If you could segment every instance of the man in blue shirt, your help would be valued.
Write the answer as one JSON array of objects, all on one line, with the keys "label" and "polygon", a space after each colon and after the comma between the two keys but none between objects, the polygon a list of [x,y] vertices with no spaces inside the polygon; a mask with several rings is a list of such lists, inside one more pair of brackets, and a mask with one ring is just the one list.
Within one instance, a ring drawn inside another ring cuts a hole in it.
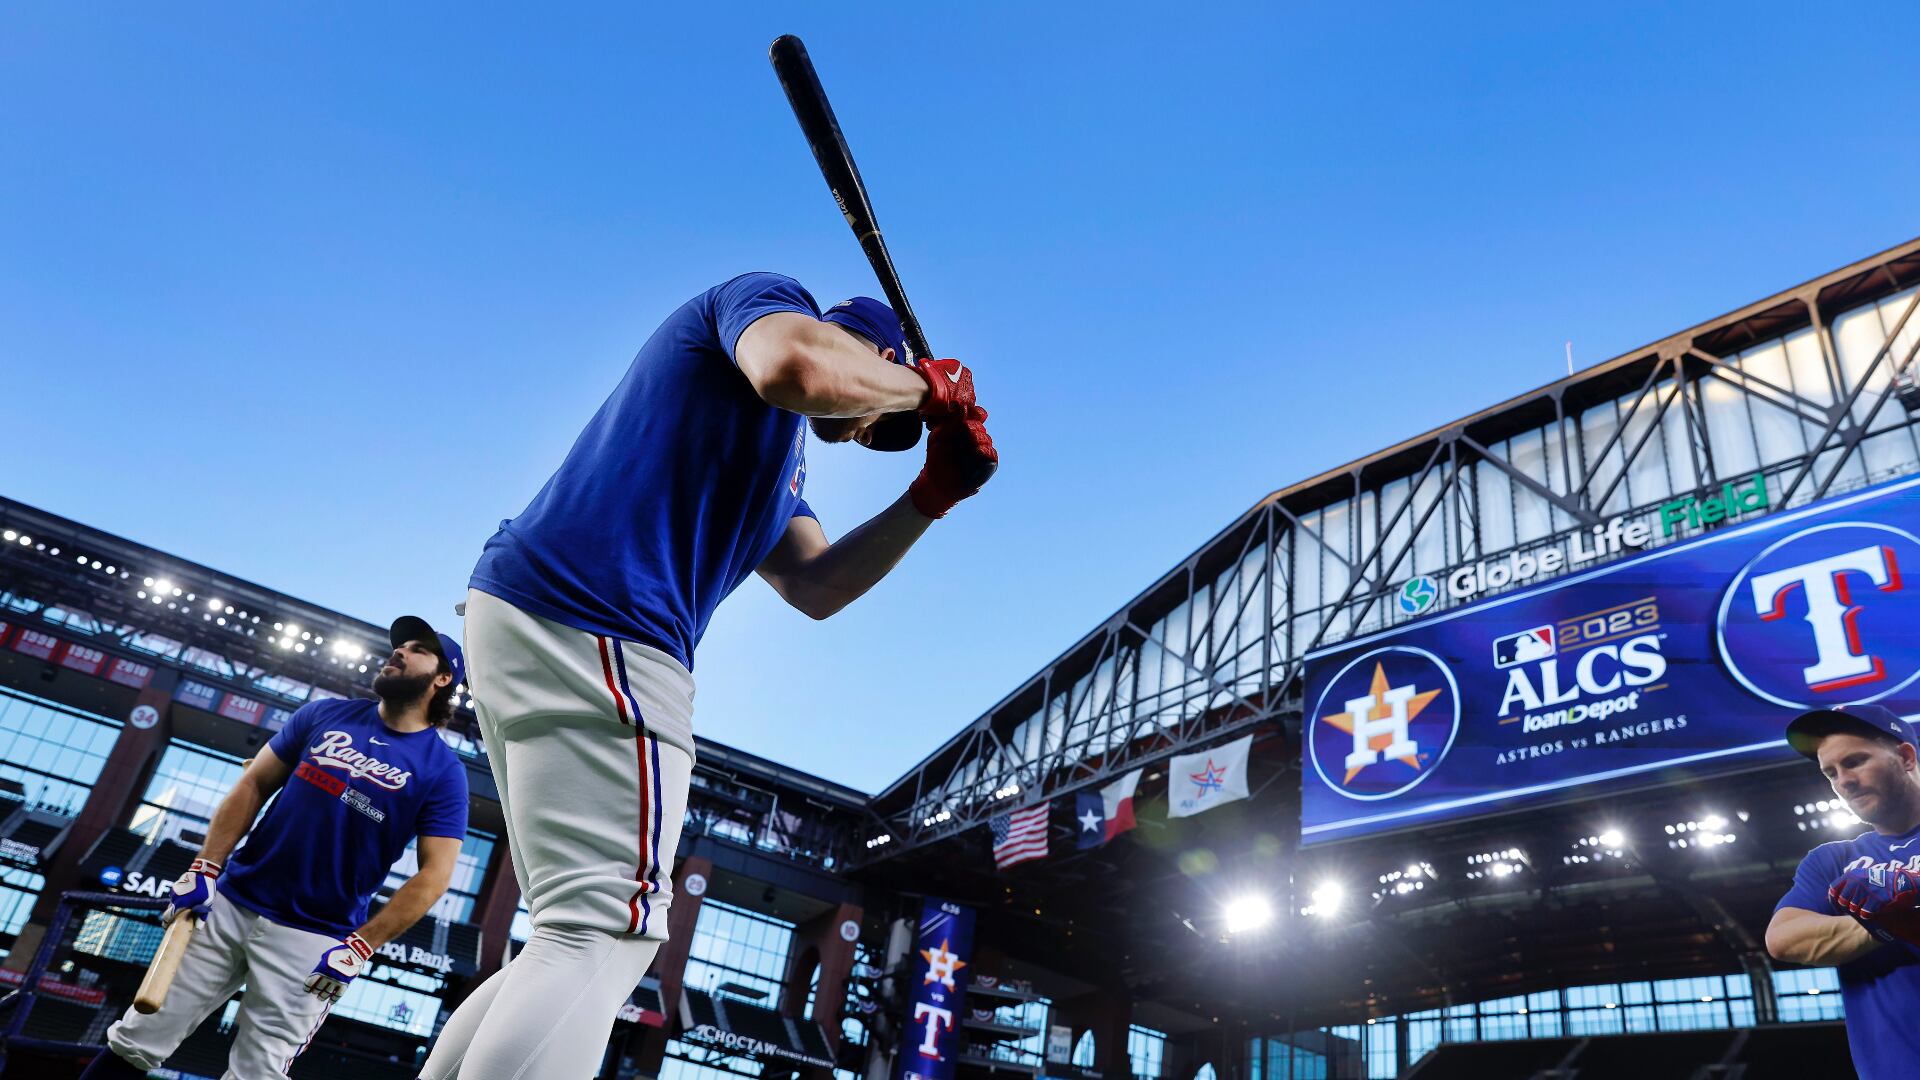
[{"label": "man in blue shirt", "polygon": [[1913,1076],[1920,1058],[1920,1036],[1913,1021],[1920,1004],[1920,910],[1920,770],[1913,730],[1896,714],[1880,704],[1856,704],[1811,711],[1795,719],[1786,730],[1790,745],[1817,763],[1837,794],[1871,829],[1851,839],[1829,842],[1814,849],[1801,861],[1791,888],[1779,902],[1765,934],[1767,949],[1776,959],[1810,965],[1838,966],[1853,1062],[1862,1080],[1889,1080]]},{"label": "man in blue shirt", "polygon": [[[372,684],[378,701],[331,699],[302,705],[251,762],[215,811],[198,857],[176,883],[163,919],[200,918],[163,1006],[150,1016],[130,1010],[107,1031],[108,1045],[82,1075],[89,1080],[140,1078],[163,1064],[185,1038],[245,984],[227,1076],[236,1080],[282,1078],[317,1031],[335,1001],[381,946],[398,937],[437,901],[449,883],[467,827],[468,796],[464,766],[439,735],[465,667],[458,645],[417,617],[403,617],[391,627],[392,652]],[[412,840],[417,840],[418,871],[371,917],[369,902]],[[255,817],[271,797],[273,802],[256,825]]]},{"label": "man in blue shirt", "polygon": [[[693,653],[717,604],[755,572],[793,606],[817,619],[831,616],[879,582],[934,521],[972,494],[998,461],[967,369],[956,360],[908,361],[899,321],[884,303],[860,296],[822,311],[797,280],[756,272],[730,280],[680,305],[654,332],[544,488],[488,540],[470,580],[465,641],[474,663],[472,693],[502,801],[514,864],[535,930],[522,952],[472,994],[447,1022],[422,1073],[431,1080],[589,1076],[596,1069],[616,1014],[665,938],[674,857],[693,760]],[[916,411],[928,430],[925,465],[905,495],[832,543],[804,498],[807,429],[826,441],[895,449],[900,423]]]}]

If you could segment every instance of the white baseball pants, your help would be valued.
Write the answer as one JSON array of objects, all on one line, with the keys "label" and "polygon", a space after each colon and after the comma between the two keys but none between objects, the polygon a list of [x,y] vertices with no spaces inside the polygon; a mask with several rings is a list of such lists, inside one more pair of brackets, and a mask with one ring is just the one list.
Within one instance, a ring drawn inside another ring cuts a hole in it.
[{"label": "white baseball pants", "polygon": [[340,943],[336,938],[280,925],[232,902],[216,889],[208,919],[194,932],[163,1006],[153,1014],[141,1015],[129,1007],[124,1016],[107,1030],[108,1047],[120,1058],[143,1069],[157,1069],[212,1012],[224,1006],[244,982],[247,986],[237,1017],[237,1028],[224,1080],[269,1080],[287,1075],[296,1056],[307,1047],[327,1016],[329,1003],[305,991],[304,981],[324,952]]},{"label": "white baseball pants", "polygon": [[597,1072],[617,1010],[643,976],[666,932],[673,866],[693,763],[691,748],[692,678],[672,657],[649,647],[584,632],[526,613],[487,593],[468,592],[465,637],[470,687],[502,804],[513,862],[535,929],[523,952],[473,993],[448,1020],[421,1074],[430,1080],[577,1080]]}]

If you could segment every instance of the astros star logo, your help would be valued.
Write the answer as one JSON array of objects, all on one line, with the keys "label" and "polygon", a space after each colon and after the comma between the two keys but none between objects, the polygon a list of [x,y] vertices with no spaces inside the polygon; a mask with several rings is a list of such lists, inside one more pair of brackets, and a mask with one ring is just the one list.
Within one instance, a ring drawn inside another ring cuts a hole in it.
[{"label": "astros star logo", "polygon": [[1190,774],[1190,779],[1199,787],[1198,795],[1202,796],[1222,789],[1227,771],[1225,767],[1216,767],[1210,757],[1203,772],[1195,774]]},{"label": "astros star logo", "polygon": [[1414,687],[1390,687],[1382,663],[1376,663],[1368,697],[1347,701],[1349,711],[1320,717],[1320,721],[1354,737],[1356,753],[1349,761],[1343,783],[1351,782],[1361,770],[1382,750],[1405,750],[1392,757],[1418,771],[1420,767],[1416,745],[1407,736],[1407,724],[1441,694],[1440,688],[1421,692]]},{"label": "astros star logo", "polygon": [[944,939],[938,948],[919,950],[929,966],[924,981],[926,985],[937,981],[950,990],[958,989],[953,978],[959,969],[968,965],[948,949],[950,939]]}]

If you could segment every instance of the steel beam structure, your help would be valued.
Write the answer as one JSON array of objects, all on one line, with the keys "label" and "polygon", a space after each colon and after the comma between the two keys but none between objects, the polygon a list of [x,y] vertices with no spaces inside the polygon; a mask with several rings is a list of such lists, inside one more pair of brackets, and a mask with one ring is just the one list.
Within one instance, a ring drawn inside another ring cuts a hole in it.
[{"label": "steel beam structure", "polygon": [[1301,662],[1311,650],[1415,616],[1396,607],[1396,586],[1410,578],[1542,549],[1613,518],[1646,518],[1667,501],[1763,473],[1777,511],[1920,468],[1920,437],[1895,392],[1920,351],[1920,241],[1916,239],[1266,497],[875,798],[876,832],[856,847],[856,865],[872,864],[955,836],[1009,810],[1102,783],[1119,774],[1263,725],[1297,740]]}]

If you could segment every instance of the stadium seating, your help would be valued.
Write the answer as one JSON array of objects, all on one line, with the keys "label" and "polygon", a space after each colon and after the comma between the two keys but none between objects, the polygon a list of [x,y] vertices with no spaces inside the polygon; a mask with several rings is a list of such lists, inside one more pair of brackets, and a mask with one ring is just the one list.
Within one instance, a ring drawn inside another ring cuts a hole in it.
[{"label": "stadium seating", "polygon": [[1845,1080],[1853,1075],[1842,1023],[1805,1023],[1730,1030],[1723,1029],[1593,1037],[1445,1044],[1426,1055],[1403,1075],[1410,1080],[1450,1080],[1459,1076],[1482,1080],[1693,1080],[1721,1076],[1743,1080]]},{"label": "stadium seating", "polygon": [[1574,1077],[1630,1077],[1634,1080],[1692,1080],[1703,1066],[1720,1063],[1735,1045],[1738,1032],[1723,1029],[1716,1030],[1596,1037],[1587,1041],[1570,1062]]},{"label": "stadium seating", "polygon": [[1818,1077],[1822,1080],[1848,1080],[1856,1075],[1851,1066],[1844,1025],[1838,1022],[1777,1025],[1753,1029],[1736,1060],[1746,1066],[1740,1080],[1804,1080],[1809,1077]]},{"label": "stadium seating", "polygon": [[1405,1076],[1411,1080],[1447,1080],[1470,1077],[1476,1080],[1530,1080],[1536,1073],[1556,1066],[1572,1051],[1579,1040],[1568,1038],[1443,1044],[1428,1054],[1408,1070]]}]

